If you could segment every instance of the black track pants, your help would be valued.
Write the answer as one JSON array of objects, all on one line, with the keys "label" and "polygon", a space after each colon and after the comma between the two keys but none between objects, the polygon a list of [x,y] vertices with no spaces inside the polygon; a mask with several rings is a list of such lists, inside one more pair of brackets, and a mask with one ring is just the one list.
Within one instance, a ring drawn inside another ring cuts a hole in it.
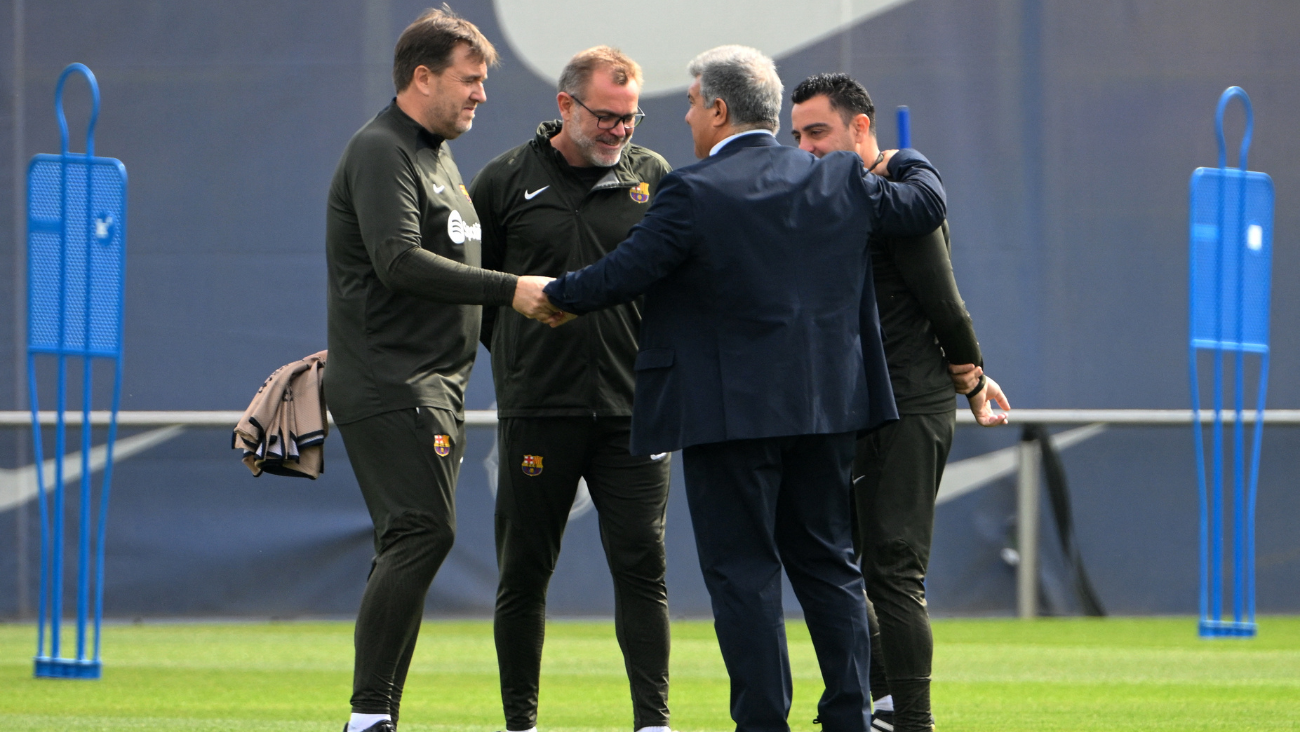
[{"label": "black track pants", "polygon": [[355,660],[352,705],[353,713],[390,714],[397,721],[404,682],[418,636],[426,596],[430,583],[452,546],[455,530],[454,490],[464,449],[464,425],[451,411],[428,408],[394,410],[338,427],[375,527],[375,555],[355,627]]},{"label": "black track pants", "polygon": [[503,418],[498,425],[500,463],[496,509],[496,543],[500,577],[494,623],[503,705],[508,730],[527,730],[536,725],[540,668],[545,629],[546,590],[556,564],[579,478],[585,478],[598,516],[601,536],[615,589],[615,628],[629,678],[635,728],[668,725],[668,681],[669,631],[665,579],[664,523],[669,483],[670,456],[633,456],[628,453],[630,417]]},{"label": "black track pants", "polygon": [[927,610],[924,585],[932,539],[936,498],[955,429],[955,411],[937,414],[908,415],[858,440],[854,469],[855,541],[869,601],[872,636],[872,689],[874,698],[893,694],[895,732],[930,730],[930,683],[933,643]]}]

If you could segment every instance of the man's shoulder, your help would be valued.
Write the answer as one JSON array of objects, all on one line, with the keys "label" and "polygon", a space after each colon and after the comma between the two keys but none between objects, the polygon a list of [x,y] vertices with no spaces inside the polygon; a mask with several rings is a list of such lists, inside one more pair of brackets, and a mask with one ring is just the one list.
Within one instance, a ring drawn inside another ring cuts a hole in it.
[{"label": "man's shoulder", "polygon": [[533,143],[529,141],[503,152],[484,165],[474,179],[473,186],[479,188],[484,185],[500,185],[519,172],[529,167],[540,162]]},{"label": "man's shoulder", "polygon": [[861,158],[856,152],[847,150],[837,150],[829,153],[818,160],[818,164],[835,167],[845,167],[856,170],[864,168],[864,164]]},{"label": "man's shoulder", "polygon": [[399,157],[409,157],[411,146],[388,121],[383,114],[368,122],[354,133],[347,146],[345,152],[348,162],[353,165],[393,160]]},{"label": "man's shoulder", "polygon": [[652,149],[629,142],[624,152],[630,168],[635,172],[644,176],[648,174],[654,174],[660,177],[672,171],[672,167],[663,156]]},{"label": "man's shoulder", "polygon": [[[729,154],[725,152],[702,159],[690,165],[675,169],[684,180],[719,181],[731,181],[749,174],[747,171],[770,170],[773,166],[784,175],[790,175],[796,170],[802,175],[822,164],[826,158],[818,159],[810,154],[795,147],[777,144],[748,146]],[[835,166],[844,166],[848,160],[837,157],[838,162],[831,164]],[[856,157],[851,152],[847,154],[852,157]]]}]

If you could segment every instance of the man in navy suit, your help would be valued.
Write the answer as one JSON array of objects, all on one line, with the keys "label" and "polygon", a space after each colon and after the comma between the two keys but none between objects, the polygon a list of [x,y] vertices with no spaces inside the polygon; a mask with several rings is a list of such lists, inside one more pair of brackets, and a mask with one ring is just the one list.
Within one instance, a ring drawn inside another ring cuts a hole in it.
[{"label": "man in navy suit", "polygon": [[639,455],[682,449],[687,493],[703,574],[712,600],[718,641],[732,681],[731,712],[739,732],[786,732],[792,689],[781,603],[781,569],[785,568],[805,614],[825,683],[818,714],[826,732],[864,732],[870,725],[869,642],[862,576],[853,562],[848,495],[856,434],[897,418],[876,316],[868,244],[869,234],[918,235],[934,230],[947,214],[939,177],[923,156],[909,150],[889,154],[881,167],[896,183],[866,172],[858,155],[842,151],[819,158],[775,141],[783,88],[772,61],[752,48],[723,45],[691,61],[688,122],[700,162],[666,175],[644,219],[616,250],[595,264],[548,284],[552,324],[644,295],[630,451]]}]

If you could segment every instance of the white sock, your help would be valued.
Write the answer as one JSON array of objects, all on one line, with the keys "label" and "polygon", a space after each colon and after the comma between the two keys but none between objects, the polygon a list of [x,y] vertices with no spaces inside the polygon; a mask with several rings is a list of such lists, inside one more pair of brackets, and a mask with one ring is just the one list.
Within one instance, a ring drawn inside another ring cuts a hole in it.
[{"label": "white sock", "polygon": [[640,728],[635,732],[672,732],[669,726],[649,726]]},{"label": "white sock", "polygon": [[892,699],[892,695],[887,695],[873,702],[873,710],[878,711],[893,712],[894,710]]},{"label": "white sock", "polygon": [[517,731],[507,730],[507,732],[537,732],[537,728],[535,725],[534,727],[527,729],[529,730],[525,730]]},{"label": "white sock", "polygon": [[347,732],[363,732],[380,721],[391,720],[390,714],[370,714],[352,713],[349,720]]}]

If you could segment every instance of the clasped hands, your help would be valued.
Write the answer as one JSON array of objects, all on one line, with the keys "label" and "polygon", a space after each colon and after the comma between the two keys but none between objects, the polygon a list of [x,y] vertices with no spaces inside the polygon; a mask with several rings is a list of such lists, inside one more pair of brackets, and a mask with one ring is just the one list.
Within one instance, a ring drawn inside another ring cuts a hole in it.
[{"label": "clasped hands", "polygon": [[[971,364],[949,364],[949,370],[956,392],[964,395],[968,394],[978,386],[980,377],[984,377],[985,385],[979,392],[968,397],[969,406],[978,424],[985,427],[1007,424],[1010,405],[1000,386],[983,372],[982,368]],[[992,408],[994,402],[1002,409],[1002,413],[995,413]]]},{"label": "clasped hands", "polygon": [[527,317],[549,325],[553,328],[573,320],[577,316],[554,307],[542,289],[555,278],[525,275],[518,278],[512,304],[515,310]]}]

